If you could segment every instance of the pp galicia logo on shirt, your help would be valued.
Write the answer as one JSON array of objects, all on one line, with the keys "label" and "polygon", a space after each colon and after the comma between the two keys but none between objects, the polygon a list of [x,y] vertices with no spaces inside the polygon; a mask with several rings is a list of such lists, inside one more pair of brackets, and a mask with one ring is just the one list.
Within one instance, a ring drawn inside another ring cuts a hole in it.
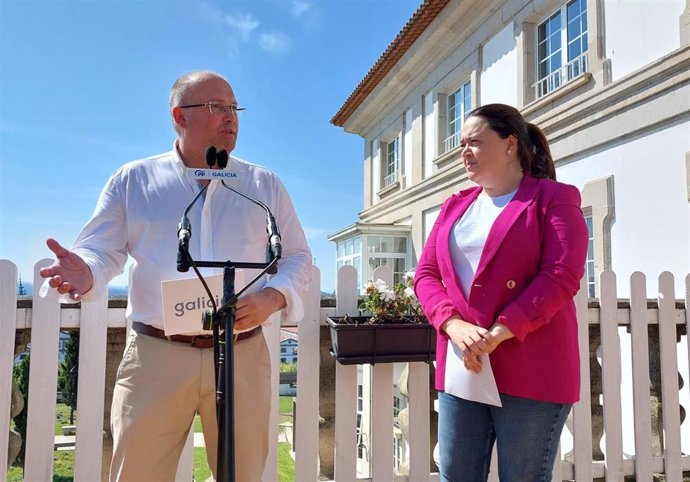
[{"label": "pp galicia logo on shirt", "polygon": [[195,179],[214,180],[219,180],[238,179],[238,176],[236,172],[214,169],[188,169],[188,173],[191,177]]}]

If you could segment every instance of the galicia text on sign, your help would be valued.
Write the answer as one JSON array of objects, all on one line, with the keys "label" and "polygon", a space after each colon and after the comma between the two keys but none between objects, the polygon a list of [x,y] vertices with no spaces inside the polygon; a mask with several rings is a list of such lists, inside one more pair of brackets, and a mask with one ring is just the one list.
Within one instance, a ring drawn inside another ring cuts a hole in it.
[{"label": "galicia text on sign", "polygon": [[238,179],[238,176],[236,172],[222,170],[216,169],[195,169],[191,168],[193,169],[188,169],[190,176],[195,179],[208,180],[221,180]]}]

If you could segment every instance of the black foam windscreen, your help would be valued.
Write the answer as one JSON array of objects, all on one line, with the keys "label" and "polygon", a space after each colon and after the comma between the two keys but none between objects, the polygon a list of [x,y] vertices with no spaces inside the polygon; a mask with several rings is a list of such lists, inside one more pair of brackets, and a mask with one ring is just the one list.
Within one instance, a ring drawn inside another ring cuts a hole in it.
[{"label": "black foam windscreen", "polygon": [[217,151],[215,146],[211,145],[209,145],[206,150],[205,155],[206,162],[210,169],[216,163]]},{"label": "black foam windscreen", "polygon": [[228,164],[229,156],[227,151],[223,149],[221,149],[217,154],[217,158],[218,166],[220,169],[224,169],[227,165]]}]

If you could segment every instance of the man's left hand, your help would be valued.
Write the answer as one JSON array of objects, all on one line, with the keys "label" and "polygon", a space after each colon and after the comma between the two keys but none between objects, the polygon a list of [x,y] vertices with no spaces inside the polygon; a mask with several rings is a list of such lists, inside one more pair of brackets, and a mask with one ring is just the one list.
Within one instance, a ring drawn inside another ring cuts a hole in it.
[{"label": "man's left hand", "polygon": [[262,324],[270,315],[286,306],[286,300],[282,293],[275,289],[271,288],[265,288],[259,292],[245,295],[238,299],[236,306],[236,317],[234,327],[235,330],[242,331],[251,329]]}]

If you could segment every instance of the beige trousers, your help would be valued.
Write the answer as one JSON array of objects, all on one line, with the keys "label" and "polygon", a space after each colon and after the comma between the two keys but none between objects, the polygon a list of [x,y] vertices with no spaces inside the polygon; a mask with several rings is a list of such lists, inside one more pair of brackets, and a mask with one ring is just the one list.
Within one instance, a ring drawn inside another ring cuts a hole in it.
[{"label": "beige trousers", "polygon": [[[110,482],[173,482],[181,453],[196,413],[200,413],[206,445],[208,464],[216,477],[216,462],[217,432],[213,349],[199,349],[179,343],[139,334],[131,331],[118,373],[113,395],[111,422],[114,446],[110,474]],[[237,482],[260,482],[268,452],[268,425],[270,410],[270,362],[267,346],[262,333],[234,344],[235,469]]]}]

